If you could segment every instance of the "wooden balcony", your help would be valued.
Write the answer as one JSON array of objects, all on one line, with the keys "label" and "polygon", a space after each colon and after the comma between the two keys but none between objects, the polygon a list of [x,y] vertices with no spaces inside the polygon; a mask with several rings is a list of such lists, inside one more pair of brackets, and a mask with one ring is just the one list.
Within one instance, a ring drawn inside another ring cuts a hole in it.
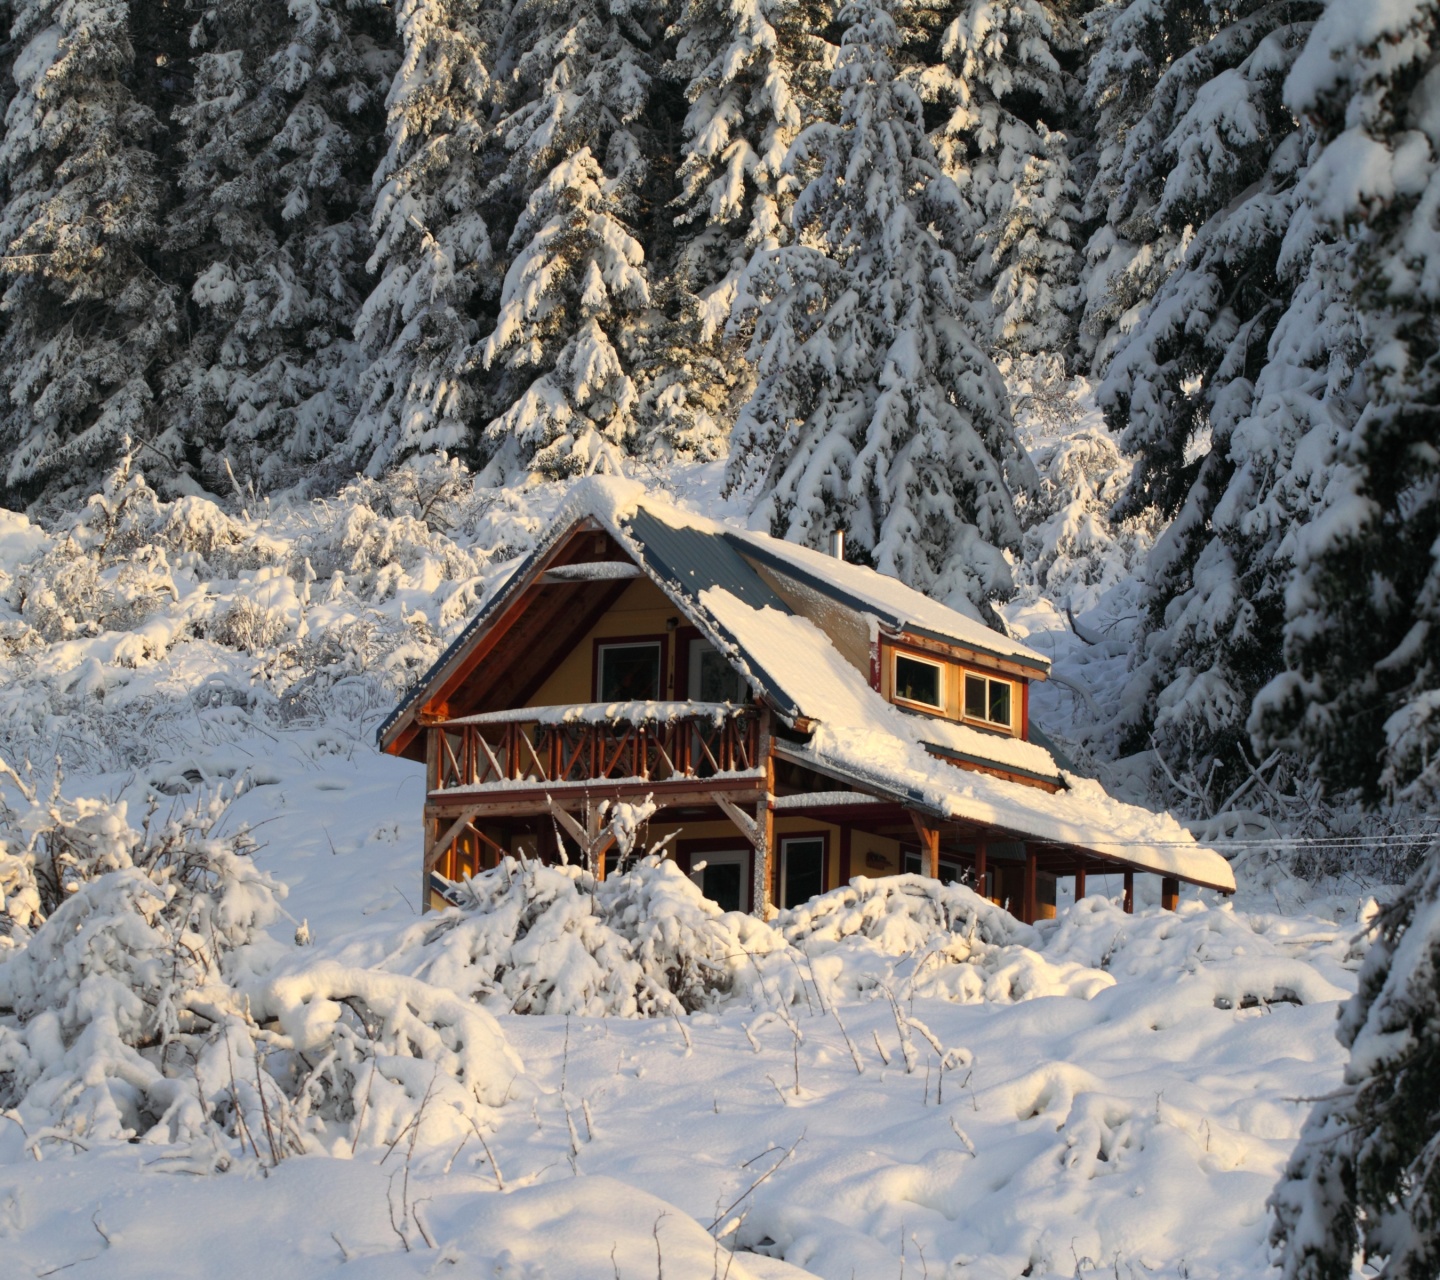
[{"label": "wooden balcony", "polygon": [[758,713],[753,707],[689,702],[645,702],[520,709],[467,717],[431,725],[430,793],[480,789],[633,780],[661,782],[753,772],[761,768]]}]

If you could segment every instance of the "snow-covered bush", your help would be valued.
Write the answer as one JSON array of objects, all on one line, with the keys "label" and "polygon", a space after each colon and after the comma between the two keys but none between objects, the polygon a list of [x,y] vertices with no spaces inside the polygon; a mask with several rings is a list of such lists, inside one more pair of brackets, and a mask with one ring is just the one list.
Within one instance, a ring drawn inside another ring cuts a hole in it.
[{"label": "snow-covered bush", "polygon": [[264,932],[280,918],[284,887],[254,864],[254,842],[245,827],[221,833],[227,805],[218,794],[159,822],[153,809],[140,831],[130,826],[125,803],[44,795],[8,769],[25,806],[0,812],[0,1107],[26,1127],[30,1146],[53,1140],[77,1148],[120,1139],[195,1144],[208,1165],[220,1168],[247,1151],[268,1164],[332,1141],[389,1143],[413,1123],[427,1142],[469,1131],[508,1096],[522,1069],[490,1014],[452,993],[411,977],[344,969],[326,960],[281,965],[287,951]]},{"label": "snow-covered bush", "polygon": [[152,809],[141,831],[129,825],[126,803],[44,796],[9,770],[8,780],[21,791],[25,809],[4,811],[5,862],[29,871],[29,882],[7,896],[10,943],[0,964],[0,1107],[10,1107],[79,1143],[150,1133],[173,1139],[197,1130],[203,1113],[203,1067],[217,1034],[229,1045],[233,1023],[243,1019],[234,985],[247,976],[258,936],[277,916],[284,890],[252,862],[253,842],[244,827],[221,836],[218,827],[227,807],[218,795],[163,822]]},{"label": "snow-covered bush", "polygon": [[512,859],[453,888],[459,907],[410,927],[386,952],[385,966],[503,1009],[526,1013],[638,1016],[665,1016],[703,1007],[731,991],[751,952],[772,951],[783,944],[771,928],[741,913],[722,913],[673,862],[648,855],[628,871],[602,881],[575,866],[549,866]]}]

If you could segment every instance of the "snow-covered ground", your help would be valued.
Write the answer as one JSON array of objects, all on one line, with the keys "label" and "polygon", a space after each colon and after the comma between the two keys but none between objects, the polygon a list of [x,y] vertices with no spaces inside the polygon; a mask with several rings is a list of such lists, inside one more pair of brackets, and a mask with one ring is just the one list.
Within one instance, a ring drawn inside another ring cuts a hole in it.
[{"label": "snow-covered ground", "polygon": [[[1099,879],[1088,899],[1032,931],[959,896],[931,901],[912,885],[864,883],[769,926],[705,912],[680,878],[650,885],[674,910],[675,929],[646,943],[651,968],[689,947],[724,977],[663,1017],[604,1017],[576,974],[637,943],[619,905],[556,875],[545,928],[498,917],[493,898],[458,913],[444,965],[418,915],[421,770],[375,753],[374,723],[525,547],[558,496],[515,492],[480,500],[439,468],[386,491],[362,484],[334,502],[230,516],[195,499],[165,505],[124,479],[70,529],[45,534],[15,516],[0,522],[0,755],[46,768],[57,752],[66,760],[65,795],[124,800],[137,827],[149,794],[181,808],[216,786],[241,789],[221,828],[253,827],[256,865],[289,888],[263,963],[301,993],[271,1009],[296,1045],[327,1016],[316,973],[370,976],[369,1010],[424,1020],[417,993],[480,995],[497,1028],[473,1115],[462,1106],[407,1130],[400,1117],[316,1121],[290,1156],[258,1137],[76,1142],[74,1127],[51,1132],[21,1107],[0,1121],[0,1275],[90,1277],[488,1276],[556,1280],[751,1277],[1242,1277],[1267,1269],[1268,1197],[1314,1097],[1339,1081],[1335,1010],[1352,989],[1367,898],[1284,897],[1252,878],[1232,904],[1188,892],[1179,913],[1122,914]],[[1030,583],[1007,617],[1093,697],[1123,679],[1123,653],[1078,637],[1044,583]],[[1108,546],[1059,566],[1083,629],[1117,607],[1133,548]],[[402,1079],[435,1056],[397,1041],[361,1060]],[[1085,695],[1058,682],[1037,703],[1064,737]],[[713,467],[671,482],[671,491],[724,515]],[[1037,547],[1061,553],[1084,513],[1073,503],[1039,528]],[[554,979],[548,1014],[514,1014],[516,985]],[[560,921],[588,891],[595,921]]]},{"label": "snow-covered ground", "polygon": [[[282,1161],[241,1157],[226,1173],[199,1174],[191,1148],[115,1143],[81,1155],[42,1143],[40,1161],[26,1157],[17,1125],[0,1131],[0,1233],[7,1274],[115,1277],[376,1275],[456,1274],[519,1277],[781,1276],[806,1273],[826,1277],[1088,1275],[1224,1277],[1261,1274],[1267,1262],[1265,1202],[1313,1097],[1334,1085],[1342,1059],[1332,1035],[1336,1004],[1352,988],[1354,912],[1284,918],[1200,901],[1126,918],[1111,901],[1091,898],[1042,928],[1034,946],[999,946],[982,964],[988,974],[1008,966],[1022,978],[989,988],[1000,998],[946,999],[912,978],[955,963],[927,948],[891,956],[885,983],[866,991],[812,952],[813,977],[781,986],[758,983],[727,1005],[680,1020],[497,1015],[524,1069],[485,1140],[349,1150],[347,1145]],[[412,925],[419,831],[416,771],[358,742],[349,754],[317,758],[308,732],[251,739],[276,779],[242,797],[232,814],[258,824],[258,863],[291,886],[286,909],[309,924],[315,954],[383,945]],[[740,1219],[723,1242],[785,1260],[715,1251],[712,1235]]]}]

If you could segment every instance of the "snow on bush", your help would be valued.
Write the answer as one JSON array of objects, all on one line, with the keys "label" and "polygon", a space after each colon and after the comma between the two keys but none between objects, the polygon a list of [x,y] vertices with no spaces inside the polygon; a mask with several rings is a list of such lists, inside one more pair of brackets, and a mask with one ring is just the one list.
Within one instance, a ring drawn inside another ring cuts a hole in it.
[{"label": "snow on bush", "polygon": [[129,825],[126,803],[47,795],[9,769],[3,771],[22,804],[0,810],[0,1110],[25,1129],[31,1150],[53,1141],[78,1149],[116,1140],[193,1144],[213,1168],[247,1152],[268,1163],[333,1142],[392,1143],[411,1126],[428,1141],[475,1130],[508,1095],[523,1069],[489,1013],[419,980],[346,970],[322,961],[275,968],[287,953],[264,930],[280,919],[284,887],[255,865],[247,829],[222,830],[228,804],[217,793],[159,822],[153,807],[140,831]]},{"label": "snow on bush", "polygon": [[873,998],[900,991],[962,1001],[1011,1001],[1058,993],[1087,998],[1114,980],[1091,966],[1042,956],[1037,932],[961,885],[944,886],[915,875],[856,880],[764,922],[740,912],[723,912],[671,861],[651,854],[603,882],[581,868],[507,859],[499,866],[451,887],[456,906],[389,934],[352,944],[338,952],[338,962],[351,969],[374,967],[419,979],[502,1012],[562,1015],[649,1017],[673,1016],[732,1003],[788,1007],[813,1000]]},{"label": "snow on bush", "polygon": [[741,913],[722,913],[673,862],[648,855],[626,872],[602,881],[576,866],[546,866],[532,860],[505,859],[499,866],[453,887],[458,906],[411,925],[374,955],[367,947],[342,953],[341,960],[359,964],[366,959],[507,1012],[664,1017],[703,1007],[732,990],[753,951],[772,951],[784,944],[769,926]]}]

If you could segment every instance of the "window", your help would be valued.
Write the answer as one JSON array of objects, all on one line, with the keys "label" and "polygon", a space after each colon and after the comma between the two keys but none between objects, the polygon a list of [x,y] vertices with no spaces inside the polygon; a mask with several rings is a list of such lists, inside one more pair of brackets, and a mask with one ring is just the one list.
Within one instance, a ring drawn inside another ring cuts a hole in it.
[{"label": "window", "polygon": [[942,668],[940,664],[896,653],[894,661],[894,698],[939,709],[944,707],[942,679]]},{"label": "window", "polygon": [[597,698],[601,703],[658,700],[661,692],[661,643],[654,642],[619,644],[603,644],[598,647]]},{"label": "window", "polygon": [[694,858],[690,879],[701,888],[703,894],[725,911],[749,911],[751,854],[748,848],[698,854]]},{"label": "window", "polygon": [[688,697],[695,701],[718,703],[729,702],[738,704],[747,701],[745,681],[724,656],[703,639],[695,639],[690,642],[688,661]]},{"label": "window", "polygon": [[1010,681],[992,678],[967,672],[965,679],[964,714],[966,718],[982,721],[1009,729],[1013,726],[1012,695],[1013,686]]},{"label": "window", "polygon": [[[939,879],[941,884],[966,883],[966,873],[961,864],[946,857],[942,854],[939,864]],[[903,869],[906,874],[929,876],[928,859],[918,851],[906,850],[903,854]]]},{"label": "window", "polygon": [[824,864],[825,842],[823,837],[784,838],[781,842],[780,887],[781,906],[787,908],[799,905],[824,891]]}]

